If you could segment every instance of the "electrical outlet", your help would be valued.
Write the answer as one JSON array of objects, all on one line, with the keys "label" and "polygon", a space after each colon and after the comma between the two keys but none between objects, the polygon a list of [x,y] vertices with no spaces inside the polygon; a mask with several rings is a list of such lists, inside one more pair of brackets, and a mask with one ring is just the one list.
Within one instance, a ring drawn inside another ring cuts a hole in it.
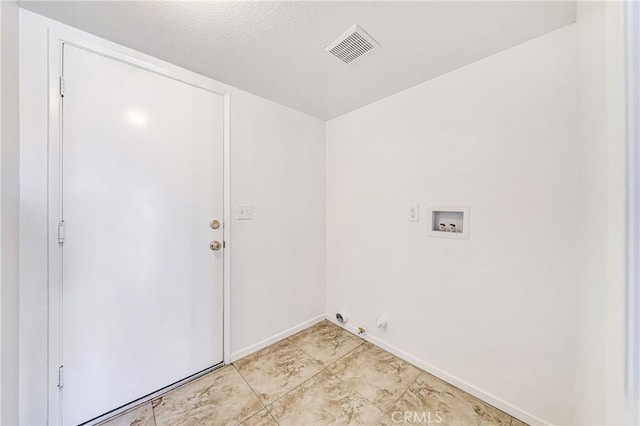
[{"label": "electrical outlet", "polygon": [[418,222],[420,221],[419,214],[419,206],[417,205],[413,205],[409,207],[408,214],[408,221],[413,222]]},{"label": "electrical outlet", "polygon": [[253,216],[253,206],[250,204],[245,204],[241,205],[237,205],[237,219],[240,220],[252,220]]}]

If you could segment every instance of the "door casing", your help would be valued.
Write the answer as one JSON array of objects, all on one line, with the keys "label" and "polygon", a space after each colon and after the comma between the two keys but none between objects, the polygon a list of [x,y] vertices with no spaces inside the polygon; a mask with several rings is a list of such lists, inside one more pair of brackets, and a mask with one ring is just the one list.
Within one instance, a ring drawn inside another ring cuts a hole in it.
[{"label": "door casing", "polygon": [[230,316],[231,242],[230,127],[230,113],[231,95],[229,87],[208,78],[113,43],[98,39],[89,40],[78,36],[49,30],[48,60],[49,103],[48,146],[48,227],[47,231],[48,261],[48,392],[48,425],[62,425],[61,395],[58,385],[59,367],[62,363],[62,347],[61,342],[62,318],[61,301],[62,267],[61,248],[58,242],[58,222],[61,215],[61,186],[62,160],[61,153],[62,131],[62,114],[60,90],[60,78],[62,74],[62,47],[66,44],[170,78],[217,94],[224,97],[223,116],[223,232],[225,244],[223,260],[223,364],[230,364]]}]

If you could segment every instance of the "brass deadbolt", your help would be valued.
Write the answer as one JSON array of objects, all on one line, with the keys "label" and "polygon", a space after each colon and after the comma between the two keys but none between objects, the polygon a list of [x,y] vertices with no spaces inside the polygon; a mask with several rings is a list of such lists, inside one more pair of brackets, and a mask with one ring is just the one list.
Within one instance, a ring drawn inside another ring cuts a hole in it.
[{"label": "brass deadbolt", "polygon": [[218,220],[214,220],[210,222],[210,227],[213,229],[218,229],[220,226],[220,222]]}]

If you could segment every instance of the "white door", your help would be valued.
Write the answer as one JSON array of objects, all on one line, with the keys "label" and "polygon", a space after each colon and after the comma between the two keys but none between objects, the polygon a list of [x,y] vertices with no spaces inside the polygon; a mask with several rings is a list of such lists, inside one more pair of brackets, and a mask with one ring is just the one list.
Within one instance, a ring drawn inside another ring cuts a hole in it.
[{"label": "white door", "polygon": [[209,224],[214,220],[223,221],[223,97],[219,95],[129,64],[69,45],[63,45],[64,96],[62,100],[62,216],[64,232],[62,251],[62,354],[64,382],[61,392],[63,424],[76,424],[87,421],[223,361],[223,250],[214,251],[209,247],[212,241],[223,242],[223,227],[214,230]]}]

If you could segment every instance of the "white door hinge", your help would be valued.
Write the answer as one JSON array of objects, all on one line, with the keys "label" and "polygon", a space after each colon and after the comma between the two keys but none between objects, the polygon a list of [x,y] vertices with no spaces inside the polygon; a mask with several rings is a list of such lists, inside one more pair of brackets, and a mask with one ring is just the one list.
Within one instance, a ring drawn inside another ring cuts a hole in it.
[{"label": "white door hinge", "polygon": [[64,221],[60,221],[58,227],[58,242],[60,243],[64,243],[65,239],[65,225]]},{"label": "white door hinge", "polygon": [[61,97],[64,97],[64,80],[62,76],[60,76],[59,79],[59,93]]},{"label": "white door hinge", "polygon": [[64,371],[63,366],[61,366],[59,367],[58,376],[58,387],[61,388],[64,386]]}]

